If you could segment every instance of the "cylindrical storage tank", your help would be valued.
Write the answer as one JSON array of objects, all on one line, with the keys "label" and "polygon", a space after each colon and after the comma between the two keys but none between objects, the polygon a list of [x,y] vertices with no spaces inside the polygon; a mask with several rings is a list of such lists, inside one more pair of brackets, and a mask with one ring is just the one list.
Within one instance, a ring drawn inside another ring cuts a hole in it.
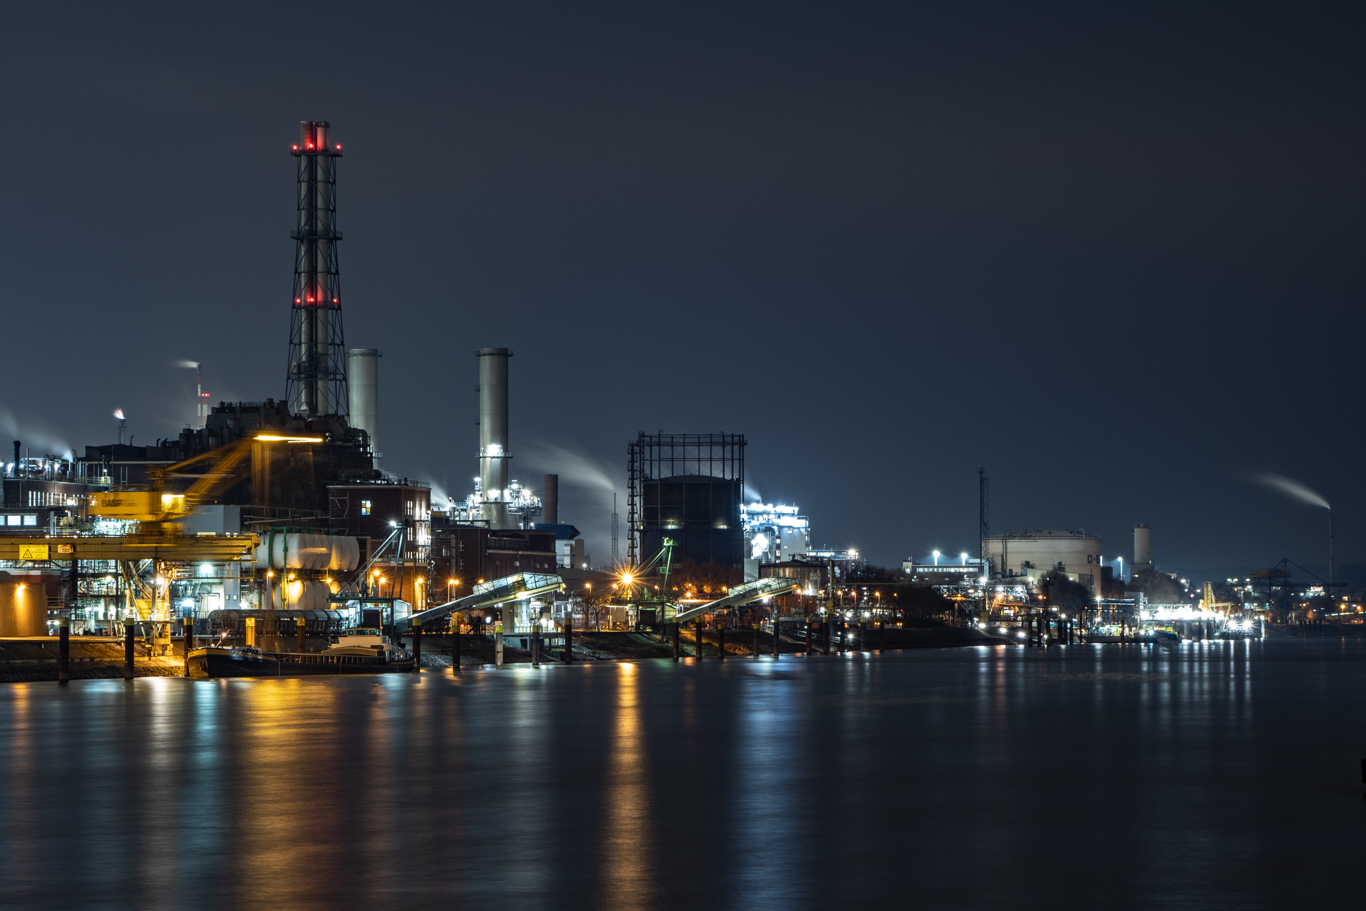
[{"label": "cylindrical storage tank", "polygon": [[335,536],[330,539],[332,550],[331,561],[326,569],[345,571],[356,569],[359,564],[359,541],[353,537]]},{"label": "cylindrical storage tank", "polygon": [[368,348],[352,348],[348,352],[349,421],[351,426],[365,430],[368,436],[374,462],[377,467],[382,454],[378,439],[378,359],[383,356],[381,350]]},{"label": "cylindrical storage tank", "polygon": [[1134,566],[1151,565],[1151,546],[1150,527],[1145,524],[1137,524],[1134,529]]},{"label": "cylindrical storage tank", "polygon": [[544,478],[543,491],[543,522],[547,524],[558,524],[558,474],[546,474]]},{"label": "cylindrical storage tank", "polygon": [[329,569],[333,559],[333,536],[292,533],[266,532],[256,550],[256,564],[258,568],[279,570],[290,569],[319,570]]},{"label": "cylindrical storage tank", "polygon": [[484,500],[484,517],[493,529],[509,528],[506,494],[508,486],[508,461],[511,457],[508,444],[508,358],[513,354],[508,348],[481,348],[477,353],[479,361],[479,441],[480,477]]}]

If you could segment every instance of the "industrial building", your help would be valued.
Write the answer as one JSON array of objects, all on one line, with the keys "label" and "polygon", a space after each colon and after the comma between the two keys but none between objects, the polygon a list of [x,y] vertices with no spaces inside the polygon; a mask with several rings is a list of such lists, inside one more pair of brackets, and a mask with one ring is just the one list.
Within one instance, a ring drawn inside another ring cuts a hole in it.
[{"label": "industrial building", "polygon": [[811,551],[810,522],[795,505],[772,505],[760,503],[741,504],[741,520],[744,530],[746,554],[744,565],[744,581],[752,581],[759,578],[761,565],[791,561],[805,556]]},{"label": "industrial building", "polygon": [[745,436],[722,433],[696,434],[641,434],[628,447],[628,564],[634,566],[652,558],[662,548],[665,537],[674,542],[674,561],[715,562],[738,573],[744,571],[745,539],[741,518]]},{"label": "industrial building", "polygon": [[[196,420],[177,436],[138,446],[125,433],[127,415],[117,410],[118,443],[85,447],[84,456],[67,459],[20,457],[20,442],[5,472],[0,532],[12,532],[12,543],[37,533],[72,536],[72,545],[11,549],[21,559],[8,561],[11,575],[41,582],[49,608],[71,618],[75,629],[107,629],[130,613],[145,619],[195,616],[225,609],[309,604],[341,608],[362,596],[384,599],[390,617],[424,603],[430,556],[431,493],[425,484],[382,474],[376,464],[379,423],[378,350],[345,347],[338,248],[337,165],[342,154],[325,121],[304,121],[291,152],[296,161],[294,268],[284,398],[249,402],[221,402],[209,409],[198,362],[182,364],[196,369]],[[247,531],[269,543],[255,554],[240,552]],[[383,568],[358,581],[347,577],[376,557]]]},{"label": "industrial building", "polygon": [[1102,581],[1101,565],[1102,555],[1101,537],[1078,532],[1055,530],[1030,530],[988,536],[983,539],[985,555],[993,578],[1025,577],[1035,582],[1050,572],[1060,572],[1086,587],[1093,593],[1099,593]]}]

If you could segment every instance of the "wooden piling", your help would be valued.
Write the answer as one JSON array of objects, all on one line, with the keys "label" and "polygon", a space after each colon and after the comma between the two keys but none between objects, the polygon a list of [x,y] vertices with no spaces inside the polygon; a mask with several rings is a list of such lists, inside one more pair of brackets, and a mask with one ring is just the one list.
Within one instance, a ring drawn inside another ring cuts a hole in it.
[{"label": "wooden piling", "polygon": [[185,666],[184,675],[190,677],[189,657],[193,648],[194,632],[194,619],[188,617],[181,620],[184,651]]},{"label": "wooden piling", "polygon": [[773,656],[776,661],[780,656],[780,622],[775,614],[772,623],[773,631]]},{"label": "wooden piling", "polygon": [[452,639],[452,665],[453,669],[459,671],[461,664],[461,625],[458,618],[454,624]]},{"label": "wooden piling", "polygon": [[57,620],[59,633],[58,666],[58,678],[60,682],[67,682],[69,678],[70,644],[70,620],[66,618],[61,618]]},{"label": "wooden piling", "polygon": [[414,670],[420,673],[421,667],[422,628],[420,623],[415,623],[412,627],[412,632],[414,663]]},{"label": "wooden piling", "polygon": [[135,623],[130,619],[125,621],[124,639],[125,661],[125,680],[134,680],[135,672],[134,631]]},{"label": "wooden piling", "polygon": [[753,639],[752,656],[757,659],[759,652],[759,636],[760,624],[753,624]]},{"label": "wooden piling", "polygon": [[530,638],[531,662],[533,668],[539,667],[540,661],[540,633],[539,622],[533,628]]},{"label": "wooden piling", "polygon": [[572,617],[567,612],[564,622],[564,660],[566,664],[571,664],[573,660],[572,627]]},{"label": "wooden piling", "polygon": [[676,622],[672,624],[672,656],[674,662],[678,662],[680,655],[680,624]]},{"label": "wooden piling", "polygon": [[703,651],[702,622],[699,618],[695,623],[696,649],[696,656],[699,661],[703,656]]},{"label": "wooden piling", "polygon": [[718,628],[719,641],[718,650],[718,660],[725,660],[725,625],[723,622]]}]

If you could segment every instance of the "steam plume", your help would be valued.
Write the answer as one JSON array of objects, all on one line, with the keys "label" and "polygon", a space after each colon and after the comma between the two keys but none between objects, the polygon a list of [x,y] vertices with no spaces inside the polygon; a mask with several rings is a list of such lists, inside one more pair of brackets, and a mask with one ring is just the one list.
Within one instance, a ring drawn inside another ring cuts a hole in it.
[{"label": "steam plume", "polygon": [[198,369],[201,363],[183,359],[181,360],[172,361],[172,366],[180,368],[191,369]]},{"label": "steam plume", "polygon": [[1331,505],[1323,496],[1298,481],[1273,472],[1266,471],[1251,474],[1250,479],[1259,484],[1276,491],[1294,500],[1310,506],[1320,507],[1331,511]]}]

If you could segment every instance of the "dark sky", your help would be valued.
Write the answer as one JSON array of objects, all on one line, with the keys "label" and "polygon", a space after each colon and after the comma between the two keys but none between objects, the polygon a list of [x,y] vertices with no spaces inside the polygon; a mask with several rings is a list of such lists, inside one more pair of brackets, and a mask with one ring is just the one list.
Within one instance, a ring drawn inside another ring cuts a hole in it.
[{"label": "dark sky", "polygon": [[1131,525],[1150,523],[1158,565],[1204,579],[1266,566],[1282,557],[1323,563],[1326,516],[1247,481],[1248,471],[1275,470],[1303,481],[1335,504],[1339,561],[1360,560],[1366,547],[1360,394],[1363,113],[1362,6],[1351,4],[876,4],[272,4],[30,4],[9,8],[0,38],[0,285],[5,317],[0,432],[52,447],[111,442],[113,407],[124,407],[138,444],[176,433],[192,416],[193,375],[174,360],[201,359],[215,401],[282,396],[293,272],[294,158],[300,119],[328,119],[346,152],[338,173],[346,342],[380,349],[385,466],[464,495],[475,472],[475,348],[512,347],[514,477],[560,470],[564,520],[579,523],[604,558],[611,484],[624,491],[626,444],[639,431],[746,433],[749,482],[767,500],[799,503],[822,544],[860,547],[876,561],[975,547],[978,463],[991,474],[994,530],[1057,526],[1104,534],[1106,555],[1131,556]]}]

